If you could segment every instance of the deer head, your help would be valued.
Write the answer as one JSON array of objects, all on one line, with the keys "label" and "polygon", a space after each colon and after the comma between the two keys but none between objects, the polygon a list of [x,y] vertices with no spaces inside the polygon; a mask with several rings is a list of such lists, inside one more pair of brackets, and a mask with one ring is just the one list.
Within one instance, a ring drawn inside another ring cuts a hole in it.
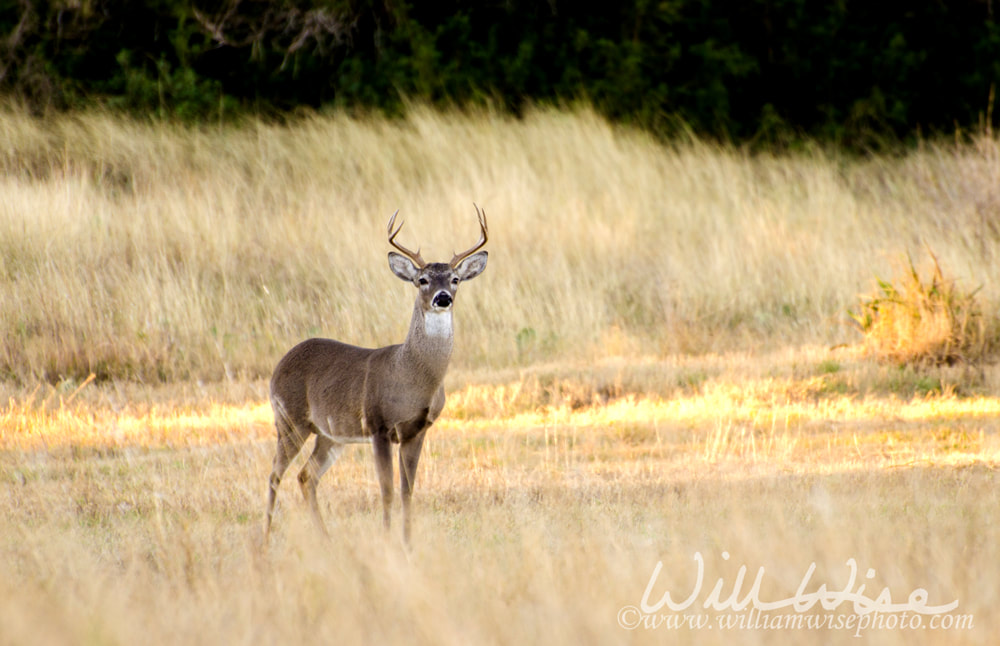
[{"label": "deer head", "polygon": [[485,213],[475,206],[481,230],[480,239],[476,244],[463,252],[455,254],[448,263],[426,263],[418,250],[414,252],[396,242],[395,238],[403,226],[402,221],[397,228],[393,229],[398,212],[394,213],[387,224],[388,242],[401,253],[389,252],[388,259],[391,271],[399,278],[415,285],[418,289],[421,308],[426,312],[441,312],[449,310],[454,302],[455,294],[460,283],[478,276],[486,267],[488,251],[479,251],[488,241],[488,230]]}]

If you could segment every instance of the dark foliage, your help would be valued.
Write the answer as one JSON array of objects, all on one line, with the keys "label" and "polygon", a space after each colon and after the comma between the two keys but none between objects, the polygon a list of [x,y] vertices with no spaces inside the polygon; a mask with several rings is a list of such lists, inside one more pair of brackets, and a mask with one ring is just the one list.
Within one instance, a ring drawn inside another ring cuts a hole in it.
[{"label": "dark foliage", "polygon": [[611,118],[669,135],[684,127],[709,136],[779,145],[806,135],[859,147],[910,137],[916,132],[949,132],[982,124],[1000,71],[1000,35],[989,2],[973,0],[928,3],[783,0],[667,0],[588,4],[548,0],[397,2],[389,0],[165,0],[138,2],[122,0],[0,0],[0,90],[37,110],[62,109],[98,101],[132,111],[189,119],[219,118],[246,110],[277,115],[294,108],[331,106],[399,112],[405,99],[460,105],[489,102],[516,113],[530,102],[588,101]]}]

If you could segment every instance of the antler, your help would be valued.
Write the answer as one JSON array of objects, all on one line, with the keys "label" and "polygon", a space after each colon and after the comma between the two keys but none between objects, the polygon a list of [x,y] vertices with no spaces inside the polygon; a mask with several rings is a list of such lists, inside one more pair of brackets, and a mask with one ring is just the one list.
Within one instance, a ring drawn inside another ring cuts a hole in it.
[{"label": "antler", "polygon": [[423,268],[427,264],[421,257],[419,249],[415,252],[405,248],[394,241],[396,236],[402,228],[404,222],[400,222],[399,227],[393,231],[393,227],[398,213],[398,209],[390,219],[387,226],[388,240],[390,245],[412,260],[419,268]]},{"label": "antler", "polygon": [[488,229],[484,210],[481,211],[478,206],[474,204],[478,218],[481,230],[480,240],[477,244],[465,251],[454,255],[449,264],[454,268],[460,262],[477,251],[485,245],[488,239]]}]

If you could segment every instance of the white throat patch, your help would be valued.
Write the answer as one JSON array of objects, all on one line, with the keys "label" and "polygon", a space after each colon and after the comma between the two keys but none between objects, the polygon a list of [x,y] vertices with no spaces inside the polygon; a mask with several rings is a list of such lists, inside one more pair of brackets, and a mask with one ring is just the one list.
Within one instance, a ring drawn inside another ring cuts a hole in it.
[{"label": "white throat patch", "polygon": [[440,311],[432,311],[424,312],[424,322],[425,332],[428,337],[451,337],[453,333],[452,328],[452,313],[450,310]]}]

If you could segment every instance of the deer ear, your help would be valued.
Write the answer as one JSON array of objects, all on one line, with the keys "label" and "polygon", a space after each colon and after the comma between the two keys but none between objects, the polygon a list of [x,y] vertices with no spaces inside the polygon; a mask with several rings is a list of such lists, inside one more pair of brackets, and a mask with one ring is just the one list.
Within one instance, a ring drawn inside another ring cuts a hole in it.
[{"label": "deer ear", "polygon": [[481,251],[461,261],[455,269],[461,280],[469,280],[479,275],[486,267],[488,255],[488,251]]},{"label": "deer ear", "polygon": [[418,268],[410,259],[395,252],[388,252],[389,267],[394,274],[401,279],[408,282],[413,282],[416,278],[419,272]]}]

